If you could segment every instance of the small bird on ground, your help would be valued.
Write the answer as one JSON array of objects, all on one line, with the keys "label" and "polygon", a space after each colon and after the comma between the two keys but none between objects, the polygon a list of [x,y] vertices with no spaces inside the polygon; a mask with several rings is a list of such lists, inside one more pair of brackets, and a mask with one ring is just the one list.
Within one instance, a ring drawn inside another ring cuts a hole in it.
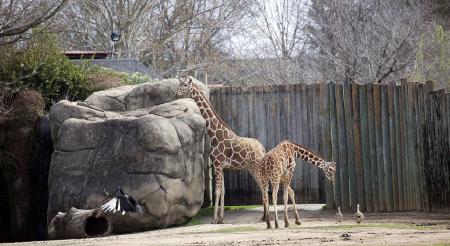
[{"label": "small bird on ground", "polygon": [[341,212],[340,207],[338,207],[338,211],[335,215],[336,223],[339,223],[337,222],[341,223],[343,219],[343,214]]},{"label": "small bird on ground", "polygon": [[143,207],[139,205],[136,201],[131,195],[125,194],[121,187],[117,187],[116,189],[116,193],[113,198],[106,203],[101,206],[101,210],[105,211],[106,212],[113,212],[111,213],[119,212],[123,215],[126,213],[143,213]]},{"label": "small bird on ground", "polygon": [[351,238],[351,234],[349,233],[344,233],[339,237],[343,240],[350,240]]},{"label": "small bird on ground", "polygon": [[363,221],[364,217],[364,215],[360,212],[359,207],[360,209],[360,205],[358,203],[357,205],[357,210],[355,214],[353,215],[355,215],[355,219],[358,224],[359,224]]}]

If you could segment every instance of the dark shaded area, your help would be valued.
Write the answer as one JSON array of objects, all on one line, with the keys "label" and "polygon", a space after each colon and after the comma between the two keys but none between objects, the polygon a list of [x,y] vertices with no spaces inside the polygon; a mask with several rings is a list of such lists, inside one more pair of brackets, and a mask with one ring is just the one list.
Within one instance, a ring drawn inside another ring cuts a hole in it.
[{"label": "dark shaded area", "polygon": [[3,174],[1,175],[0,176],[0,194],[2,194],[0,197],[0,217],[2,221],[2,223],[0,223],[0,242],[6,242],[11,240],[11,237],[9,229],[9,223],[10,219],[9,206],[9,193],[7,183]]},{"label": "dark shaded area", "polygon": [[51,137],[50,124],[48,116],[45,116],[40,119],[37,132],[36,145],[34,150],[34,154],[30,169],[30,175],[32,186],[32,222],[34,230],[34,240],[43,240],[47,239],[47,214],[48,192],[48,176],[52,153],[53,153],[53,145]]},{"label": "dark shaded area", "polygon": [[47,184],[49,167],[53,150],[48,117],[39,117],[26,122],[23,119],[13,120],[7,124],[5,150],[14,155],[14,158],[9,159],[1,169],[0,182],[0,216],[2,223],[0,223],[0,242],[18,241],[41,240],[47,239],[47,220],[46,216],[47,212],[48,188]]},{"label": "dark shaded area", "polygon": [[92,217],[94,216],[90,217],[86,220],[85,229],[86,234],[91,237],[101,236],[108,231],[109,227],[108,220],[104,217]]},{"label": "dark shaded area", "polygon": [[429,110],[427,116],[427,120],[433,124],[426,124],[422,132],[422,136],[424,144],[424,165],[425,187],[426,195],[423,200],[425,209],[431,212],[441,212],[448,213],[450,209],[450,129],[448,123],[450,120],[450,94],[446,94],[444,90],[430,92],[429,103]]}]

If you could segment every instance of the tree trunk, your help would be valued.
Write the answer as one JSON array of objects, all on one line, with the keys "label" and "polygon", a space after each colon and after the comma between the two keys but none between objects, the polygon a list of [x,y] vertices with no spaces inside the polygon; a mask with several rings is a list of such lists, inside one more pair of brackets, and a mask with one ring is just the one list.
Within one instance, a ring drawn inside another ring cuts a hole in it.
[{"label": "tree trunk", "polygon": [[49,238],[52,239],[83,238],[92,237],[97,237],[110,235],[113,227],[111,218],[102,211],[98,209],[89,210],[85,210],[77,209],[72,207],[67,213],[60,212],[54,217],[50,223],[49,230]]}]

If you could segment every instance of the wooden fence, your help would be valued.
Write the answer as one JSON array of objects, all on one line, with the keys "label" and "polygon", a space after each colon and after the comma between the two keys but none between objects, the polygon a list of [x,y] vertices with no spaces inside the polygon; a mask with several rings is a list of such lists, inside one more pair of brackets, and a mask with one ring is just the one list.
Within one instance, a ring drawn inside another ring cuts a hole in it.
[{"label": "wooden fence", "polygon": [[[296,192],[297,203],[319,203],[326,202],[328,207],[332,208],[337,204],[345,210],[355,210],[357,202],[365,211],[399,211],[419,209],[425,211],[450,211],[450,149],[449,145],[450,95],[444,91],[433,91],[433,83],[408,83],[404,82],[400,85],[388,85],[370,84],[366,85],[327,83],[308,85],[303,84],[271,86],[214,88],[211,92],[211,101],[217,112],[234,131],[241,136],[257,138],[269,150],[282,140],[287,139],[307,146],[329,160],[337,161],[336,182],[334,188],[322,175],[317,168],[298,160],[291,186]],[[225,172],[226,204],[261,204],[260,191],[250,174],[246,171]]]}]

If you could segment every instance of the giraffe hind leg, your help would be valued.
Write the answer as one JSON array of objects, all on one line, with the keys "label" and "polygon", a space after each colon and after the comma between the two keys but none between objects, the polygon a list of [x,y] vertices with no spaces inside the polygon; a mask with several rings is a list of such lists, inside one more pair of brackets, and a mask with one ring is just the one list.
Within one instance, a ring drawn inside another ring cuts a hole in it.
[{"label": "giraffe hind leg", "polygon": [[[264,206],[265,193],[264,189],[265,189],[263,184],[262,186],[259,182],[258,185],[259,186],[261,191],[262,191],[262,198],[263,204]],[[266,221],[266,208],[267,207],[263,206],[263,214],[261,218],[261,221]]]},{"label": "giraffe hind leg", "polygon": [[284,184],[283,187],[283,194],[284,212],[284,219],[286,229],[288,226],[289,228],[288,211],[288,188],[289,188],[288,184]]},{"label": "giraffe hind leg", "polygon": [[279,228],[278,220],[277,207],[277,198],[279,186],[279,182],[275,183],[272,183],[272,198],[274,210],[275,216],[274,220],[275,222],[275,228]]},{"label": "giraffe hind leg", "polygon": [[295,194],[292,188],[290,187],[288,187],[289,196],[291,201],[292,202],[295,214],[295,224],[300,225],[301,225],[301,223],[298,211],[297,210],[295,200]]},{"label": "giraffe hind leg", "polygon": [[272,229],[269,214],[269,204],[268,187],[266,186],[262,189],[261,189],[263,192],[263,200],[264,210],[265,220],[267,224],[267,229]]}]

